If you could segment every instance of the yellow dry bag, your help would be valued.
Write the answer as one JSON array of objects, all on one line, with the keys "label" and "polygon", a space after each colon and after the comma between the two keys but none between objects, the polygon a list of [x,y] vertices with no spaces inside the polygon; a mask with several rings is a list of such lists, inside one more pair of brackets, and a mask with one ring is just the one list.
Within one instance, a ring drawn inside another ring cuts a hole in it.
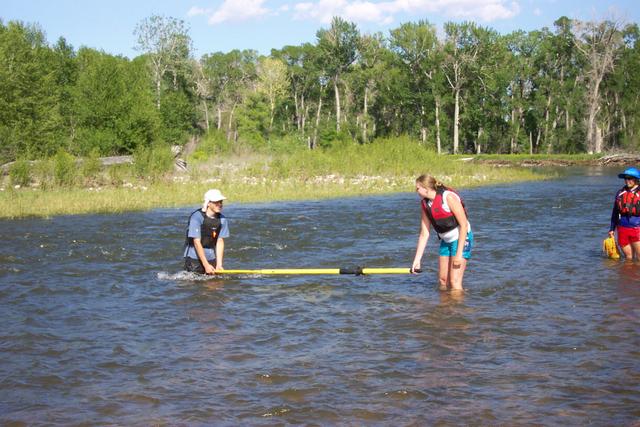
[{"label": "yellow dry bag", "polygon": [[609,237],[603,240],[603,251],[606,255],[608,258],[615,259],[619,259],[620,257],[620,253],[613,237]]}]

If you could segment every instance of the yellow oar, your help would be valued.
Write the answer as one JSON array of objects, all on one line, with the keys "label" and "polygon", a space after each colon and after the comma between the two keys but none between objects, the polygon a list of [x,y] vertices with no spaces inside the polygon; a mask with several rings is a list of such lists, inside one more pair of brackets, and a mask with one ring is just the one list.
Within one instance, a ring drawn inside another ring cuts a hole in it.
[{"label": "yellow oar", "polygon": [[411,273],[409,268],[363,268],[358,267],[354,268],[315,269],[313,268],[291,269],[266,269],[244,270],[237,269],[235,270],[223,270],[216,273],[218,274],[243,274],[266,275],[335,275],[339,274],[352,275],[385,274],[409,274]]}]

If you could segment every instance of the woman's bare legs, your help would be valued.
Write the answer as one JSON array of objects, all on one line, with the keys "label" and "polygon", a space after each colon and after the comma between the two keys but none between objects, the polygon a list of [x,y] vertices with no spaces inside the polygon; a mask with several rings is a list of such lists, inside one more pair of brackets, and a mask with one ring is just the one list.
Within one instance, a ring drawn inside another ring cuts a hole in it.
[{"label": "woman's bare legs", "polygon": [[640,242],[633,242],[623,247],[621,247],[621,249],[626,259],[630,261],[634,259],[640,259]]},{"label": "woman's bare legs", "polygon": [[463,289],[462,282],[467,263],[466,259],[462,260],[460,267],[456,268],[453,268],[453,258],[446,256],[439,256],[439,290],[446,290],[450,289],[454,291],[462,291]]}]

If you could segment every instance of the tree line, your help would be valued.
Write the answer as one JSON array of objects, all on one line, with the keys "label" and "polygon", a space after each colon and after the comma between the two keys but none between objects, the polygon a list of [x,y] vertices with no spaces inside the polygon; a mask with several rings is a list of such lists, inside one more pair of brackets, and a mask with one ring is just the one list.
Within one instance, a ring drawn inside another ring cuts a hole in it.
[{"label": "tree line", "polygon": [[560,17],[551,28],[503,35],[472,22],[446,23],[439,38],[437,27],[425,20],[405,23],[387,33],[362,34],[354,23],[335,17],[328,28],[318,29],[315,42],[275,49],[267,56],[252,50],[208,53],[196,60],[188,30],[183,20],[153,15],[135,26],[139,56],[132,59],[81,46],[77,51],[63,38],[50,45],[39,25],[13,21],[0,24],[0,162],[49,157],[62,150],[77,156],[129,154],[158,145],[184,145],[191,137],[214,134],[230,145],[243,145],[259,150],[273,147],[314,149],[348,143],[366,144],[378,138],[407,135],[440,153],[575,153],[638,148],[640,124],[640,33],[636,24],[623,25],[615,21],[586,22]]}]

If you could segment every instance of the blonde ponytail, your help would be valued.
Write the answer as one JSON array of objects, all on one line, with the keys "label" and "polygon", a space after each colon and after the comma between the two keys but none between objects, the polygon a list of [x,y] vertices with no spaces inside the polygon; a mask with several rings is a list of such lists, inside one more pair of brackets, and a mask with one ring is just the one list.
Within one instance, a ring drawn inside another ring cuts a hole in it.
[{"label": "blonde ponytail", "polygon": [[416,183],[420,183],[423,187],[434,190],[445,189],[447,188],[443,183],[431,175],[423,174],[416,179]]}]

